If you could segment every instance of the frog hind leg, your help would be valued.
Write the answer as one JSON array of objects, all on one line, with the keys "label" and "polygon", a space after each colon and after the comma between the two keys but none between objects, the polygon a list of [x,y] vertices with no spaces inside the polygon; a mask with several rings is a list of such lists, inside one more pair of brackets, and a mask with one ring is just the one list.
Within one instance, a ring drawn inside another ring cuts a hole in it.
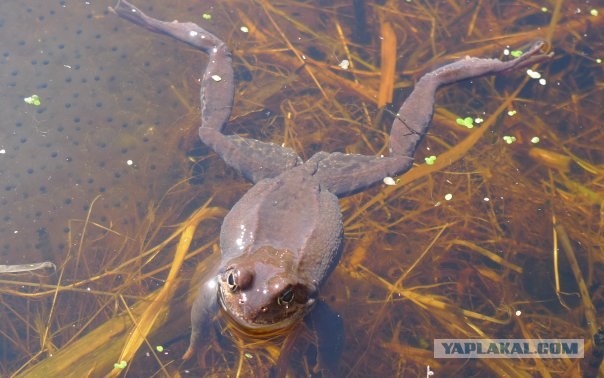
[{"label": "frog hind leg", "polygon": [[545,42],[537,41],[521,57],[505,62],[495,59],[472,58],[468,57],[443,66],[423,76],[418,82],[412,92],[400,108],[393,123],[390,136],[390,157],[377,157],[337,153],[318,153],[307,162],[315,164],[315,175],[326,189],[339,197],[343,197],[360,191],[381,181],[386,177],[400,175],[411,168],[414,154],[419,144],[428,131],[433,114],[435,93],[439,87],[466,79],[509,72],[550,59],[552,55],[540,52]]},{"label": "frog hind leg", "polygon": [[286,170],[303,162],[293,150],[274,144],[241,137],[237,135],[227,136],[221,133],[232,112],[235,85],[231,54],[227,46],[217,37],[194,23],[168,22],[158,20],[147,15],[125,0],[119,0],[114,8],[108,8],[121,17],[152,32],[167,35],[177,40],[188,44],[208,54],[209,59],[201,81],[201,101],[202,119],[199,135],[202,141],[211,148],[229,165],[236,169],[245,177],[255,183],[264,178],[276,176]]},{"label": "frog hind leg", "polygon": [[392,126],[390,140],[390,153],[395,155],[412,157],[420,141],[427,133],[433,114],[435,92],[439,87],[467,79],[510,72],[550,59],[553,54],[544,54],[540,51],[544,45],[544,41],[537,41],[520,57],[505,62],[498,59],[491,59],[467,57],[446,65],[426,74],[419,80],[414,89],[399,110]]}]

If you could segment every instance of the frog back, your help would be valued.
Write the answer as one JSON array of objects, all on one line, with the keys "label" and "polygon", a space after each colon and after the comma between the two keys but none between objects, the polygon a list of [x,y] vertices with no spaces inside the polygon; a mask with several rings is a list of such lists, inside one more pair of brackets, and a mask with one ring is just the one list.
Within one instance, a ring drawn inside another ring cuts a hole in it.
[{"label": "frog back", "polygon": [[320,286],[339,261],[343,229],[341,215],[337,197],[322,187],[317,178],[307,171],[303,165],[287,171],[276,177],[265,179],[257,183],[240,199],[225,218],[221,231],[221,245],[223,264],[236,257],[242,258],[265,246],[269,246],[278,251],[287,251],[293,255],[294,271],[296,281]]}]

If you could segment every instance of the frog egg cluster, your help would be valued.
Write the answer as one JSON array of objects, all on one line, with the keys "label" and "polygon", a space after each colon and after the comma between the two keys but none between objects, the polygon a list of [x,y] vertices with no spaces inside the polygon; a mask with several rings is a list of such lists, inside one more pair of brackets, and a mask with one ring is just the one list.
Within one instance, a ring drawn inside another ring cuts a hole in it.
[{"label": "frog egg cluster", "polygon": [[182,71],[171,69],[179,63],[155,49],[162,41],[147,38],[145,33],[132,33],[132,38],[124,39],[121,29],[129,27],[107,13],[106,5],[80,2],[35,0],[26,2],[0,1],[0,84],[2,97],[0,139],[0,264],[14,264],[39,261],[60,261],[65,253],[68,232],[73,231],[75,240],[79,240],[81,228],[69,230],[68,220],[85,219],[95,197],[102,195],[95,203],[91,220],[117,229],[142,216],[148,202],[163,194],[163,190],[175,183],[172,177],[166,181],[166,173],[173,172],[178,151],[167,151],[167,140],[174,139],[173,120],[187,113],[170,90],[171,83],[182,81]]}]

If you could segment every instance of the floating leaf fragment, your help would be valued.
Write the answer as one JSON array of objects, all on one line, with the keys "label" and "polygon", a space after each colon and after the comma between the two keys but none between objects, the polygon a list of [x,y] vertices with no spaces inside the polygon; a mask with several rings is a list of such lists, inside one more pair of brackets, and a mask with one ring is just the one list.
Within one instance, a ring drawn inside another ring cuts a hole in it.
[{"label": "floating leaf fragment", "polygon": [[466,117],[464,118],[458,118],[456,119],[456,123],[467,128],[472,129],[474,126],[474,121],[472,117]]},{"label": "floating leaf fragment", "polygon": [[391,186],[396,185],[396,181],[391,177],[385,177],[383,180],[384,184]]},{"label": "floating leaf fragment", "polygon": [[31,96],[24,98],[24,102],[25,102],[28,104],[36,106],[40,106],[41,102],[39,96],[35,94]]},{"label": "floating leaf fragment", "polygon": [[347,70],[350,66],[350,62],[348,60],[344,59],[337,65],[341,68],[345,70]]},{"label": "floating leaf fragment", "polygon": [[508,135],[504,136],[503,135],[503,139],[507,144],[511,144],[515,142],[516,141],[516,137],[512,136],[506,136]]},{"label": "floating leaf fragment", "polygon": [[434,164],[436,160],[436,156],[434,155],[430,155],[432,156],[425,157],[425,161],[427,165],[434,165]]},{"label": "floating leaf fragment", "polygon": [[127,361],[123,360],[121,362],[117,363],[114,364],[114,368],[119,369],[125,369],[127,366]]}]

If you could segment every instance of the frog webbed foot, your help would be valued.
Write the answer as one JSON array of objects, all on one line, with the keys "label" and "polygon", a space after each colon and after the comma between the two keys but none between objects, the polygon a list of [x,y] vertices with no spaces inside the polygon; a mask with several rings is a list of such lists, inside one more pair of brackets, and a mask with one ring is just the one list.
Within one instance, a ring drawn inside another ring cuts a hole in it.
[{"label": "frog webbed foot", "polygon": [[476,78],[487,75],[509,73],[525,67],[551,59],[553,53],[546,54],[542,52],[542,47],[546,44],[542,41],[537,41],[525,52],[515,59],[504,61],[494,58],[480,58],[467,56],[454,62],[450,63],[424,75],[419,81],[432,81],[437,87],[448,84],[467,79]]}]

